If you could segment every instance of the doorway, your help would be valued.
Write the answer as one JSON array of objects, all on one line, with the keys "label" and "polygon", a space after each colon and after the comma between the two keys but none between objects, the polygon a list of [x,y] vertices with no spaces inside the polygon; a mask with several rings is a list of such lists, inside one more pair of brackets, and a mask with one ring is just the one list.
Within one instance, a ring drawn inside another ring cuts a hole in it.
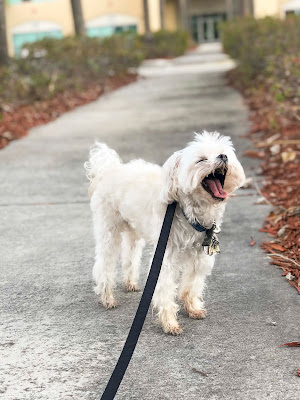
[{"label": "doorway", "polygon": [[219,23],[225,20],[226,16],[227,15],[219,13],[221,14],[202,15],[198,16],[191,16],[191,27],[193,39],[198,43],[218,41],[220,36],[219,33]]}]

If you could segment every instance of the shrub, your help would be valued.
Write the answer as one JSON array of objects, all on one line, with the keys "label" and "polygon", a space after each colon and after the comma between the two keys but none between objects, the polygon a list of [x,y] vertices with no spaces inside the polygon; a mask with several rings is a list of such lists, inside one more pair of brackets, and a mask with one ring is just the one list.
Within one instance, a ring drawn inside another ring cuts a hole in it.
[{"label": "shrub", "polygon": [[25,45],[29,55],[25,58],[12,59],[8,66],[0,69],[0,102],[15,102],[26,103],[51,97],[57,92],[67,89],[82,89],[93,83],[98,83],[110,76],[126,74],[130,67],[137,67],[143,59],[143,53],[136,47],[131,39],[120,36],[106,39],[102,41],[96,38],[82,37],[68,37],[61,39],[46,38],[34,43]]},{"label": "shrub", "polygon": [[263,19],[243,18],[223,23],[221,27],[221,34],[224,50],[232,57],[238,61],[237,74],[236,76],[242,86],[247,87],[254,88],[258,85],[267,86],[277,102],[281,102],[287,99],[296,99],[300,84],[300,17],[293,17],[282,20],[268,17]]},{"label": "shrub", "polygon": [[29,103],[35,101],[50,98],[57,93],[69,89],[81,90],[94,83],[100,83],[108,77],[126,75],[129,69],[136,68],[144,58],[155,57],[173,57],[184,53],[187,47],[187,34],[183,32],[173,32],[161,31],[154,33],[149,41],[143,35],[129,34],[119,34],[102,39],[87,37],[66,37],[62,39],[45,38],[37,42],[25,45],[28,53],[26,58],[13,59],[7,67],[0,68],[0,103],[10,102]]},{"label": "shrub", "polygon": [[173,57],[180,56],[187,50],[189,38],[187,32],[183,31],[176,31],[172,32],[164,30],[160,30],[162,31],[155,32],[150,38],[146,38],[144,35],[140,36],[141,47],[143,48],[145,58]]}]

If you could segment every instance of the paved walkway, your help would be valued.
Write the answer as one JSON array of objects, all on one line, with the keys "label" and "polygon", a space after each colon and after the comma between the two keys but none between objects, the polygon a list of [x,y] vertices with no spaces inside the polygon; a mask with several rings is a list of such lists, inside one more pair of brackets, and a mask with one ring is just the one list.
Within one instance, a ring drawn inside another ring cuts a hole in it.
[{"label": "paved walkway", "polygon": [[[192,139],[194,131],[215,130],[232,136],[239,156],[249,143],[240,136],[247,133],[249,126],[247,111],[239,94],[225,84],[224,73],[230,62],[216,51],[204,50],[172,62],[172,73],[166,74],[163,67],[144,65],[143,75],[148,77],[101,98],[97,101],[66,114],[50,124],[34,129],[27,138],[13,143],[0,152],[0,224],[1,280],[0,397],[6,400],[95,400],[99,397],[115,364],[130,326],[140,297],[140,293],[125,293],[120,285],[116,294],[121,305],[116,310],[106,311],[95,302],[91,276],[94,244],[83,162],[87,159],[89,147],[96,138],[115,148],[125,161],[137,157],[162,164],[169,155]],[[182,310],[178,316],[185,333],[180,337],[166,336],[154,323],[154,317],[149,314],[132,362],[117,396],[119,400],[181,399],[194,400],[274,399],[291,400],[299,398],[299,379],[295,375],[296,368],[300,366],[300,350],[277,347],[281,343],[299,339],[300,298],[281,276],[280,271],[270,265],[258,246],[248,246],[252,235],[258,243],[264,237],[257,232],[269,206],[255,205],[256,192],[242,191],[229,202],[221,238],[222,251],[208,285],[206,298],[208,317],[202,321],[191,321]],[[254,161],[241,158],[248,174],[253,174]],[[195,372],[193,368],[205,371],[207,377]]]}]

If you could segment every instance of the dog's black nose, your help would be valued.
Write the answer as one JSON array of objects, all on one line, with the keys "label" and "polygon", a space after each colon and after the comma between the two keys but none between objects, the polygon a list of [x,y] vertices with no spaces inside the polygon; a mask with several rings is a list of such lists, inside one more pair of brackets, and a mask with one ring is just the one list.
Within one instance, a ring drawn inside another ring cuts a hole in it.
[{"label": "dog's black nose", "polygon": [[225,164],[228,160],[228,157],[224,154],[220,154],[219,156],[218,154],[218,158],[220,158]]}]

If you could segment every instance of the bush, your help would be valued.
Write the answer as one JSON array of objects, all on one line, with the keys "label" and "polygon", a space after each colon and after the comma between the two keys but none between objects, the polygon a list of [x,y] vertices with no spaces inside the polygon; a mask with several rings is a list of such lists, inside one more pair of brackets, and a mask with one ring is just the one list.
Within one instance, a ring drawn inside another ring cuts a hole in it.
[{"label": "bush", "polygon": [[290,80],[295,78],[299,78],[300,35],[300,17],[294,17],[283,20],[268,17],[263,19],[244,18],[226,22],[221,25],[221,35],[224,49],[230,56],[238,61],[238,71],[241,79],[246,84],[250,84],[251,80],[255,79],[259,77],[268,78],[272,77],[279,80],[284,79]]},{"label": "bush", "polygon": [[0,98],[6,101],[12,101],[16,99],[22,102],[29,102],[48,98],[65,89],[82,89],[93,83],[98,83],[110,76],[126,74],[129,67],[137,67],[143,59],[143,53],[137,50],[129,38],[121,36],[117,38],[113,37],[101,41],[95,38],[81,37],[68,37],[61,39],[46,38],[40,41],[25,46],[29,53],[27,57],[12,60],[8,67],[0,69]]},{"label": "bush", "polygon": [[189,37],[186,31],[178,31],[172,32],[164,30],[160,30],[162,31],[155,32],[148,40],[144,35],[140,36],[141,46],[143,49],[145,58],[149,58],[174,57],[182,55],[187,49]]},{"label": "bush", "polygon": [[260,73],[268,72],[266,69],[270,61],[274,61],[278,57],[289,55],[299,55],[300,47],[300,18],[296,17],[283,20],[268,17],[263,19],[243,18],[223,23],[221,27],[221,34],[224,50],[235,59],[239,61],[241,69],[250,77],[253,77]]},{"label": "bush", "polygon": [[153,57],[173,57],[181,54],[187,49],[187,34],[182,32],[172,32],[163,31],[154,33],[149,41],[143,35],[127,34],[120,34],[102,39],[86,37],[66,37],[62,39],[45,38],[37,42],[25,45],[29,55],[25,58],[13,59],[7,67],[0,68],[0,103],[11,102],[28,103],[53,97],[57,93],[69,89],[81,90],[95,83],[100,83],[107,78],[115,75],[120,76],[127,74],[129,69],[136,68],[144,58]]},{"label": "bush", "polygon": [[267,88],[269,92],[278,103],[288,100],[298,105],[299,99],[300,75],[300,17],[293,17],[282,20],[268,17],[263,19],[256,20],[252,18],[248,18],[238,19],[223,23],[221,27],[223,45],[224,49],[230,56],[238,61],[238,65],[235,76],[238,84],[243,88],[249,88],[253,91],[260,87]]}]

